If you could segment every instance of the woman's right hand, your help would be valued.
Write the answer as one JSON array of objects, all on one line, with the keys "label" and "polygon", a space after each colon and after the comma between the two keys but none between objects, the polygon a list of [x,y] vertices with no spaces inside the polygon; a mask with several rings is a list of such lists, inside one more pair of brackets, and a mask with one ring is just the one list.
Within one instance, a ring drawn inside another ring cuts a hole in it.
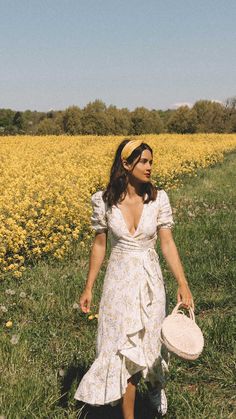
[{"label": "woman's right hand", "polygon": [[90,311],[90,307],[92,298],[92,291],[85,289],[81,295],[79,302],[80,304],[81,309],[84,313],[88,313]]}]

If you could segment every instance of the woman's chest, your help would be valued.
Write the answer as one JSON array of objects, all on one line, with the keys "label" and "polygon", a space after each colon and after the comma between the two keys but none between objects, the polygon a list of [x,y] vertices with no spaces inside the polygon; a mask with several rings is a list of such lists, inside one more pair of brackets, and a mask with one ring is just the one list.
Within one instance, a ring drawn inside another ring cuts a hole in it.
[{"label": "woman's chest", "polygon": [[108,227],[112,234],[118,238],[123,236],[136,237],[136,235],[140,235],[141,233],[145,236],[149,237],[153,237],[156,233],[157,227],[157,221],[159,209],[154,201],[144,204],[140,218],[137,223],[136,229],[132,234],[129,230],[128,220],[123,216],[126,215],[122,213],[121,209],[113,205],[106,213]]}]

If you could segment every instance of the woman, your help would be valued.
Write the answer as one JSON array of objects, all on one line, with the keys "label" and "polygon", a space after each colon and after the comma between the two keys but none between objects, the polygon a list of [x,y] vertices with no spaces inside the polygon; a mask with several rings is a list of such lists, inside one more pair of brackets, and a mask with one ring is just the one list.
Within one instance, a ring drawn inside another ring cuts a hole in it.
[{"label": "woman", "polygon": [[112,247],[104,281],[98,316],[98,330],[96,344],[96,359],[79,384],[74,398],[96,406],[108,404],[113,406],[120,402],[124,419],[133,419],[136,388],[141,375],[147,383],[151,403],[159,414],[164,415],[167,410],[167,401],[164,389],[168,370],[169,354],[160,341],[160,333],[162,322],[167,314],[166,289],[159,263],[159,258],[155,250],[157,235],[159,235],[162,252],[178,284],[177,302],[181,301],[184,307],[194,307],[193,300],[171,232],[173,224],[172,212],[167,193],[163,190],[158,190],[150,181],[153,158],[153,152],[149,145],[139,140],[124,140],[118,147],[111,170],[110,181],[105,191],[99,191],[92,195],[93,214],[91,220],[96,234],[91,252],[89,271],[85,288],[80,298],[81,309],[85,313],[90,311],[93,285],[105,256],[107,233]]}]

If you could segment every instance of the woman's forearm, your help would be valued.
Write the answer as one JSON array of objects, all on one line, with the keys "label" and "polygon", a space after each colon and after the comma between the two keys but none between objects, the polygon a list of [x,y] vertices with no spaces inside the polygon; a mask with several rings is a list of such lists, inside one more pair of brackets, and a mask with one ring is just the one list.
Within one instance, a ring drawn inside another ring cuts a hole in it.
[{"label": "woman's forearm", "polygon": [[95,241],[94,242],[91,249],[89,263],[89,269],[86,282],[85,289],[91,291],[104,259],[106,251],[106,247],[104,247],[104,244],[101,244]]},{"label": "woman's forearm", "polygon": [[180,258],[174,240],[170,240],[170,241],[161,246],[162,253],[165,259],[179,286],[186,284],[188,285],[187,279],[186,279],[182,264],[180,260]]}]

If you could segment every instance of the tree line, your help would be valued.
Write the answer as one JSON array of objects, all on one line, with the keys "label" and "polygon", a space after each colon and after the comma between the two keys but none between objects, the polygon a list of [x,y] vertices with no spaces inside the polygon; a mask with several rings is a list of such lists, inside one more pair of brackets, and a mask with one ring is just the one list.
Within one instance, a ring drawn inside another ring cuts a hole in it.
[{"label": "tree line", "polygon": [[138,107],[132,111],[126,108],[120,109],[113,105],[107,106],[104,102],[99,99],[89,103],[82,109],[77,106],[71,106],[64,110],[41,112],[28,110],[20,112],[9,109],[0,109],[0,135],[58,135],[62,134],[75,135],[135,135],[152,133],[157,134],[166,132],[175,133],[194,133],[203,132],[232,133],[236,132],[236,96],[227,99],[224,104],[207,100],[200,100],[195,103],[192,108],[185,106],[181,106],[177,109],[159,110],[149,110],[144,107]]}]

